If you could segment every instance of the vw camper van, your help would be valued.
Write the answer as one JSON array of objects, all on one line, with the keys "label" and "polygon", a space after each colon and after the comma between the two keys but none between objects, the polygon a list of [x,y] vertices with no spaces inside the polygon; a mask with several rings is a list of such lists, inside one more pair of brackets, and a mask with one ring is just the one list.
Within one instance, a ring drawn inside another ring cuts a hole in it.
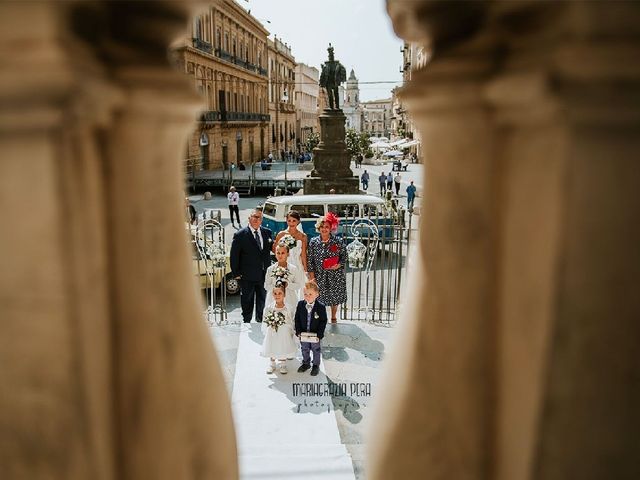
[{"label": "vw camper van", "polygon": [[323,216],[330,211],[334,212],[340,219],[340,228],[338,232],[358,218],[368,218],[378,225],[380,235],[391,235],[385,230],[390,230],[392,222],[385,210],[385,203],[383,199],[372,195],[346,194],[323,194],[321,195],[298,195],[271,197],[263,204],[263,226],[272,230],[274,234],[287,228],[286,215],[291,210],[295,210],[300,214],[302,230],[311,238],[318,235],[315,229],[315,225],[318,218]]}]

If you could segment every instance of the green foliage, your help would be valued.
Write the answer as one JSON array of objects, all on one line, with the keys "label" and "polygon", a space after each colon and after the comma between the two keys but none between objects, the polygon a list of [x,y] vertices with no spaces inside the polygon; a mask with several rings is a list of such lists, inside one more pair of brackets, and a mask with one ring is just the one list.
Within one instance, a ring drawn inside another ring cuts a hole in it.
[{"label": "green foliage", "polygon": [[354,130],[356,129],[348,129],[346,132],[346,136],[345,140],[347,149],[351,156],[352,155],[366,154],[369,149],[369,145],[368,134],[364,132],[359,133]]},{"label": "green foliage", "polygon": [[311,132],[307,138],[306,145],[307,151],[311,152],[319,143],[320,141],[320,136],[318,132]]}]

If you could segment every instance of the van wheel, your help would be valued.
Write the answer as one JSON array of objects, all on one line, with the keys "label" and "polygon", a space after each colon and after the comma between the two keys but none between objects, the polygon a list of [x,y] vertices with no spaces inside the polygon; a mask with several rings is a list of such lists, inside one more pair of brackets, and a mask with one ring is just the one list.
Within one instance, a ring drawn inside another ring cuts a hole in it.
[{"label": "van wheel", "polygon": [[240,289],[240,285],[238,280],[234,278],[228,278],[226,282],[226,293],[229,295],[235,295],[239,293]]}]

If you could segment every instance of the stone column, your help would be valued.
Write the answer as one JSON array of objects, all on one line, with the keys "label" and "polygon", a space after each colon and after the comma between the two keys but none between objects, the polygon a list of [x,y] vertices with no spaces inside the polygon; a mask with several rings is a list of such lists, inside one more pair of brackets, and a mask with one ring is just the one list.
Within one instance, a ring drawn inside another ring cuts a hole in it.
[{"label": "stone column", "polygon": [[636,352],[640,339],[640,304],[635,300],[640,274],[640,203],[637,198],[640,181],[637,154],[640,141],[640,71],[637,66],[640,9],[632,2],[570,2],[561,4],[531,2],[459,3],[387,0],[396,31],[407,41],[418,41],[434,49],[433,59],[423,72],[417,72],[402,95],[421,132],[427,162],[422,235],[422,273],[399,342],[405,341],[388,366],[394,373],[387,379],[385,409],[371,444],[371,478],[480,479],[631,479],[640,477],[640,444],[636,439],[640,423],[640,362]]},{"label": "stone column", "polygon": [[186,27],[188,12],[183,3],[157,2],[6,2],[0,5],[0,35],[3,40],[0,101],[0,209],[4,223],[0,236],[3,267],[0,271],[0,383],[0,478],[15,479],[237,478],[236,450],[228,396],[197,296],[184,226],[181,160],[185,142],[202,105],[182,75],[173,71],[167,62],[168,43]]}]

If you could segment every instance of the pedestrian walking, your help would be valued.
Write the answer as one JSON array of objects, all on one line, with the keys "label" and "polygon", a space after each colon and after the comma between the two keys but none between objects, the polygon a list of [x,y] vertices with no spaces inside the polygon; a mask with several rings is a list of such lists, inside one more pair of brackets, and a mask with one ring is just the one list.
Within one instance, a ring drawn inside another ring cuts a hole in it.
[{"label": "pedestrian walking", "polygon": [[236,216],[238,227],[241,227],[240,219],[239,214],[239,195],[236,191],[235,187],[231,185],[229,192],[227,196],[231,222],[235,228],[234,219],[234,211]]},{"label": "pedestrian walking", "polygon": [[398,172],[394,178],[394,184],[395,188],[396,196],[399,196],[399,192],[401,184],[401,176],[399,172]]},{"label": "pedestrian walking", "polygon": [[393,179],[392,172],[390,171],[387,176],[386,179],[386,190],[391,192],[393,187]]},{"label": "pedestrian walking", "polygon": [[413,208],[414,202],[416,194],[416,188],[413,181],[411,181],[409,186],[408,186],[406,190],[407,194],[407,208],[410,212]]},{"label": "pedestrian walking", "polygon": [[380,194],[382,197],[386,191],[386,179],[387,177],[383,171],[379,177]]},{"label": "pedestrian walking", "polygon": [[361,176],[362,189],[367,192],[369,180],[369,175],[366,169]]}]

